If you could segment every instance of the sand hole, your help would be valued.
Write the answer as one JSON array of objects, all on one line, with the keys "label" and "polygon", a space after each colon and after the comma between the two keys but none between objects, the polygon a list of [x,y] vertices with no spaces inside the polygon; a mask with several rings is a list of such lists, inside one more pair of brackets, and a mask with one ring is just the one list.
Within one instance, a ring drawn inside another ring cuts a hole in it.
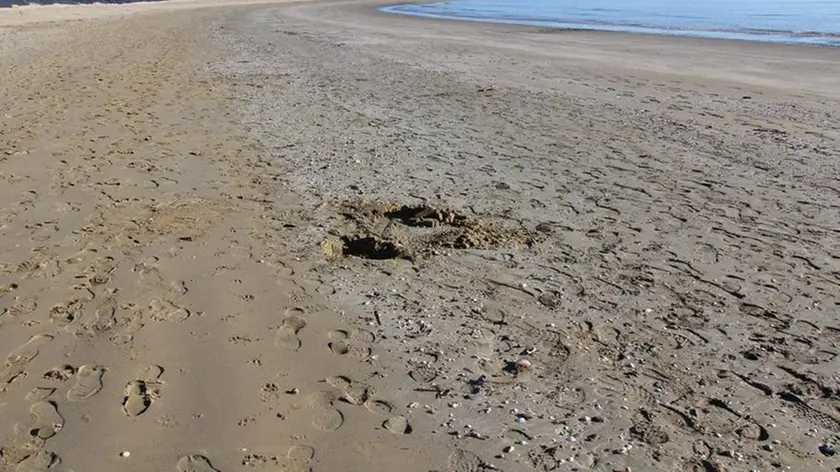
[{"label": "sand hole", "polygon": [[347,236],[342,238],[344,244],[343,249],[344,255],[349,255],[369,259],[379,260],[403,258],[407,257],[402,249],[391,241],[384,240],[373,236]]}]

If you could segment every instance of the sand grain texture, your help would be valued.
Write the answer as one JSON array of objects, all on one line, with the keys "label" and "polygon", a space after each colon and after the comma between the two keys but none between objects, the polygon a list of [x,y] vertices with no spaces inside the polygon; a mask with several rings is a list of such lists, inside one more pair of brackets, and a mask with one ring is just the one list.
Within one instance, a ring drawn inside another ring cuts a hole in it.
[{"label": "sand grain texture", "polygon": [[439,470],[443,471],[662,470],[828,470],[840,465],[822,444],[840,441],[837,369],[840,239],[837,127],[840,52],[832,49],[572,32],[434,21],[378,15],[370,2],[229,5],[182,1],[171,4],[35,8],[0,15],[0,278],[0,471]]}]

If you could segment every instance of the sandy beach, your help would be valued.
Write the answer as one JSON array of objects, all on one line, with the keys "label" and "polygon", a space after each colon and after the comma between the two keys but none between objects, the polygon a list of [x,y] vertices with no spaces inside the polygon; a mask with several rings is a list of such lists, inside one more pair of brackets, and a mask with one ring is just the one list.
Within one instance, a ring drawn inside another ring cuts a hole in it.
[{"label": "sandy beach", "polygon": [[834,470],[840,467],[840,384],[837,355],[840,351],[840,49],[464,23],[387,15],[374,9],[385,2],[235,3],[183,0],[147,4],[29,7],[0,10],[0,357],[0,472],[211,471],[713,471]]}]

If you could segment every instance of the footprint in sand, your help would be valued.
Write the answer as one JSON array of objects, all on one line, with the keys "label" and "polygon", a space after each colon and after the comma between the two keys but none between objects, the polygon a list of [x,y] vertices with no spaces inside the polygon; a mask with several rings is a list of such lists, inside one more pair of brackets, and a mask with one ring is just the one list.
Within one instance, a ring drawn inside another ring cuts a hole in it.
[{"label": "footprint in sand", "polygon": [[448,462],[450,472],[478,472],[485,469],[487,465],[482,459],[473,453],[462,449],[457,449],[450,454]]},{"label": "footprint in sand", "polygon": [[367,400],[364,404],[367,409],[372,412],[380,415],[387,416],[391,414],[394,410],[394,406],[390,403],[383,400]]},{"label": "footprint in sand", "polygon": [[330,351],[338,355],[351,355],[359,357],[369,357],[371,352],[367,344],[373,342],[375,338],[372,332],[356,329],[351,331],[341,330],[334,330],[329,332],[328,336],[331,340],[328,344]]},{"label": "footprint in sand", "polygon": [[342,392],[341,399],[342,400],[353,405],[364,405],[375,393],[375,389],[369,385],[360,382],[356,382],[345,376],[338,375],[327,378],[323,381]]},{"label": "footprint in sand", "polygon": [[76,371],[74,367],[69,365],[63,365],[52,368],[43,374],[43,379],[59,382],[64,382],[70,379],[74,375]]},{"label": "footprint in sand", "polygon": [[82,307],[82,302],[75,300],[68,303],[58,303],[51,308],[49,314],[51,323],[60,327],[65,327],[79,319]]},{"label": "footprint in sand", "polygon": [[139,370],[136,379],[128,383],[125,388],[125,395],[122,403],[124,412],[130,417],[136,417],[143,413],[151,406],[153,399],[157,397],[157,390],[149,390],[149,385],[158,385],[162,382],[158,381],[163,372],[163,368],[156,365],[150,365]]},{"label": "footprint in sand", "polygon": [[130,417],[138,416],[146,411],[152,403],[151,398],[147,391],[145,382],[140,380],[135,380],[128,383],[125,388],[125,395],[122,403],[125,414]]},{"label": "footprint in sand", "polygon": [[41,347],[52,340],[54,336],[47,334],[38,334],[31,337],[27,342],[10,353],[7,358],[7,365],[16,365],[20,366],[30,363],[39,353]]},{"label": "footprint in sand", "polygon": [[193,454],[181,458],[177,463],[176,468],[177,472],[220,472],[215,468],[213,467],[209,459],[203,455]]},{"label": "footprint in sand", "polygon": [[169,321],[180,322],[185,320],[190,317],[190,312],[186,309],[174,304],[170,301],[163,299],[155,299],[150,302],[149,309],[151,319],[158,321]]},{"label": "footprint in sand", "polygon": [[312,425],[318,430],[330,432],[338,430],[344,424],[344,414],[333,406],[338,398],[333,392],[317,392],[306,397],[299,403],[293,405],[293,409],[303,409],[312,411]]},{"label": "footprint in sand", "polygon": [[310,472],[312,469],[311,462],[314,458],[315,454],[315,450],[311,446],[303,445],[296,445],[291,447],[288,451],[285,459],[279,463],[279,471],[284,472]]},{"label": "footprint in sand", "polygon": [[275,341],[275,345],[282,348],[295,351],[301,347],[301,342],[297,335],[297,333],[307,325],[305,319],[297,315],[291,315],[284,319],[281,325],[277,330],[277,336]]},{"label": "footprint in sand", "polygon": [[52,395],[56,390],[55,388],[47,387],[36,387],[26,394],[25,398],[28,402],[32,403],[44,401]]},{"label": "footprint in sand", "polygon": [[30,437],[36,437],[45,440],[54,436],[63,429],[64,419],[59,413],[56,404],[52,402],[41,401],[30,405],[30,422],[25,428],[21,428],[19,424],[17,428],[20,433],[24,433]]},{"label": "footprint in sand", "polygon": [[38,305],[35,299],[31,297],[23,297],[25,298],[16,297],[14,301],[7,310],[7,315],[14,317],[18,317],[27,315],[35,311]]},{"label": "footprint in sand", "polygon": [[383,427],[390,432],[396,434],[400,435],[405,434],[409,434],[412,432],[412,428],[407,419],[402,416],[396,415],[389,418],[383,423]]},{"label": "footprint in sand", "polygon": [[42,450],[27,457],[17,465],[15,472],[59,472],[59,467],[61,463],[61,459],[55,453]]},{"label": "footprint in sand", "polygon": [[53,339],[53,335],[43,334],[39,334],[33,336],[23,345],[12,351],[8,356],[5,365],[0,368],[0,384],[9,384],[24,373],[24,367],[32,361],[39,354],[41,347]]},{"label": "footprint in sand", "polygon": [[67,400],[74,402],[81,402],[86,400],[100,391],[103,387],[102,378],[105,372],[105,368],[97,365],[83,365],[78,370],[76,384],[67,391]]}]

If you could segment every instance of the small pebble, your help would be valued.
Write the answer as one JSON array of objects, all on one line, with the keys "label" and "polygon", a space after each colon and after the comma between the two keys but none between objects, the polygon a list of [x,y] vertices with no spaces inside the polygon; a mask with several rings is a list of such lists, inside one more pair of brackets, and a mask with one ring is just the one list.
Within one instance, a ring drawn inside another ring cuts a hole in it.
[{"label": "small pebble", "polygon": [[130,451],[123,451],[120,455],[121,457],[126,458],[130,456]]},{"label": "small pebble", "polygon": [[514,451],[515,449],[513,445],[508,445],[510,446],[506,446],[503,450],[503,452],[508,454]]},{"label": "small pebble", "polygon": [[515,422],[519,424],[523,424],[527,421],[526,420],[524,417],[520,416],[516,418]]},{"label": "small pebble", "polygon": [[299,393],[299,389],[297,388],[293,388],[287,391],[287,393],[291,395],[296,395]]}]

